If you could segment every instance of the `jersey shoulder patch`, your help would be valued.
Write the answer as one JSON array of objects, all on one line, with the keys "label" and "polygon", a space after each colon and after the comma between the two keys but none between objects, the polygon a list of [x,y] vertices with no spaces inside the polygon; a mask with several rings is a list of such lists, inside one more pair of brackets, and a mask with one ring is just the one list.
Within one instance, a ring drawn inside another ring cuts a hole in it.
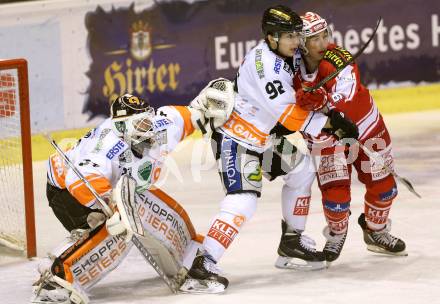
[{"label": "jersey shoulder patch", "polygon": [[327,49],[327,51],[325,52],[323,60],[324,60],[330,63],[337,69],[341,67],[347,62],[353,58],[353,57],[350,52],[343,48],[339,46],[335,46],[335,47]]}]

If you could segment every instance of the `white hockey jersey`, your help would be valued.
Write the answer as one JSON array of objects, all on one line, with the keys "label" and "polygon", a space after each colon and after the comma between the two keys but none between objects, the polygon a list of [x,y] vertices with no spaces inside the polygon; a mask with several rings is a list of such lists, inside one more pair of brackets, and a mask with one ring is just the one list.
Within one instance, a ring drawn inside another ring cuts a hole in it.
[{"label": "white hockey jersey", "polygon": [[[291,131],[302,131],[315,136],[320,133],[327,120],[326,116],[320,113],[305,111],[295,105],[295,92],[293,88],[293,71],[287,62],[270,50],[266,42],[262,41],[247,54],[238,71],[236,82],[238,92],[236,96],[234,109],[228,121],[219,130],[247,148],[261,153],[272,145],[271,141],[270,132],[278,122]],[[294,60],[296,67],[301,57],[298,50]]]},{"label": "white hockey jersey", "polygon": [[[166,106],[158,109],[157,114],[154,119],[153,123],[157,138],[156,144],[150,149],[146,150],[141,158],[136,157],[127,144],[112,131],[110,117],[80,139],[74,148],[65,153],[68,157],[99,194],[104,194],[114,187],[123,173],[129,173],[137,182],[137,192],[141,193],[150,188],[158,179],[165,158],[183,138],[191,134],[194,130],[191,121],[191,114],[185,106]],[[66,188],[81,204],[91,208],[97,208],[95,198],[85,185],[68,166],[57,153],[48,159],[48,182],[54,186],[62,189]]]}]

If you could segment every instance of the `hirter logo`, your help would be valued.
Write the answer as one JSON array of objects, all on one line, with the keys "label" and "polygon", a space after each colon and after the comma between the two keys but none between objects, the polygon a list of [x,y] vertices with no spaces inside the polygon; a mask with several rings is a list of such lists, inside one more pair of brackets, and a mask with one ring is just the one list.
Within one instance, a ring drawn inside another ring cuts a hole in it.
[{"label": "hirter logo", "polygon": [[208,233],[208,236],[214,239],[220,243],[225,249],[227,249],[238,233],[238,230],[233,227],[227,223],[222,221],[218,219],[217,218],[211,227]]},{"label": "hirter logo", "polygon": [[307,197],[298,197],[297,199],[293,213],[293,215],[297,215],[304,216],[308,215],[309,210],[310,202],[311,197],[309,196]]}]

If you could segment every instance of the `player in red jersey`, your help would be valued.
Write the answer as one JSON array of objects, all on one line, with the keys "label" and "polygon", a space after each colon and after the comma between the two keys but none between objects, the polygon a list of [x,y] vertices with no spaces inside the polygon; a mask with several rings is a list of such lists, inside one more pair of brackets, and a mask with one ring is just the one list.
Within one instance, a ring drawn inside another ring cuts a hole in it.
[{"label": "player in red jersey", "polygon": [[[363,229],[364,239],[369,250],[392,255],[406,255],[404,241],[390,234],[391,222],[388,217],[392,203],[397,194],[396,180],[379,164],[370,159],[356,144],[352,144],[350,149],[335,136],[327,133],[322,133],[316,137],[304,134],[313,155],[317,156],[317,174],[319,187],[322,193],[324,213],[328,224],[324,231],[327,241],[324,248],[327,262],[332,262],[338,258],[346,238],[350,212],[350,191],[352,166],[356,169],[360,181],[366,186],[364,211],[357,221]],[[304,86],[312,86],[341,67],[346,62],[352,58],[350,52],[330,42],[331,36],[326,20],[315,13],[307,12],[303,17],[305,41],[302,47],[302,59],[299,68],[294,77],[294,84],[298,103],[304,110],[325,112],[335,110],[340,112],[355,123],[359,130],[358,140],[370,150],[379,153],[389,167],[393,168],[393,160],[390,136],[383,119],[367,88],[361,84],[358,66],[353,62],[341,70],[336,77],[330,80],[319,89],[311,93],[303,90]]]}]

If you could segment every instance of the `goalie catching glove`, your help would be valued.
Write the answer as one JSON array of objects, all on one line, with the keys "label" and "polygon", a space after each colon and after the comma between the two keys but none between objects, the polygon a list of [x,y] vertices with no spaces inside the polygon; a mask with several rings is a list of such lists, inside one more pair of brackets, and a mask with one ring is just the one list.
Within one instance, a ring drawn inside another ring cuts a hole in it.
[{"label": "goalie catching glove", "polygon": [[211,131],[221,126],[226,122],[233,110],[234,106],[234,91],[232,82],[223,78],[218,78],[210,82],[190,104],[188,108],[191,113],[191,122],[195,128],[201,130],[203,134],[207,133],[206,125]]}]

